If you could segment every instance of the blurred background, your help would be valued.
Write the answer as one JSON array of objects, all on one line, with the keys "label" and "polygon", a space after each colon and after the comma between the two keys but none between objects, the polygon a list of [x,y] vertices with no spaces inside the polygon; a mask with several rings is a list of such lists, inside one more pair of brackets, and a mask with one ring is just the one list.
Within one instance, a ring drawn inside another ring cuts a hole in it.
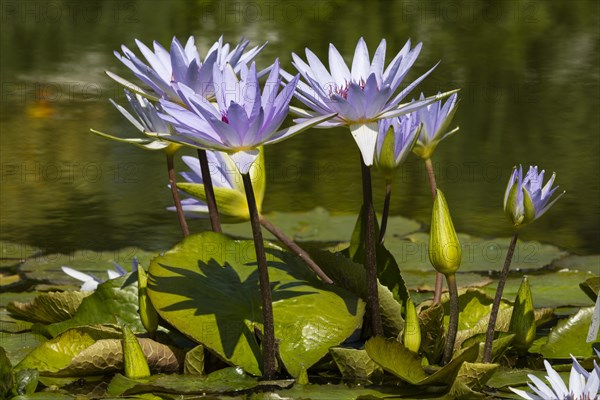
[{"label": "blurred background", "polygon": [[[88,133],[91,127],[113,134],[134,135],[138,132],[107,102],[109,97],[125,105],[122,89],[103,74],[106,69],[132,79],[132,74],[112,55],[123,44],[135,50],[134,37],[149,45],[154,39],[168,47],[174,34],[182,41],[194,34],[202,55],[221,34],[227,42],[236,42],[244,35],[253,45],[270,42],[256,62],[264,68],[278,56],[286,70],[296,72],[291,65],[291,51],[303,55],[306,46],[325,59],[330,41],[350,62],[358,39],[363,35],[372,54],[382,37],[387,40],[388,63],[410,37],[424,47],[406,82],[410,82],[441,59],[441,63],[411,96],[461,88],[460,105],[453,124],[461,131],[441,144],[433,156],[439,186],[446,194],[457,230],[484,237],[510,236],[510,227],[501,210],[505,187],[514,164],[533,164],[557,174],[557,182],[567,193],[546,216],[525,229],[521,238],[552,243],[578,254],[598,253],[600,228],[599,21],[599,3],[593,0],[417,1],[267,0],[229,1],[174,0],[170,1],[0,1],[1,59],[0,148],[1,180],[0,239],[66,253],[80,248],[113,249],[130,245],[152,250],[167,248],[181,238],[175,214],[165,211],[171,200],[167,185],[164,155],[103,139]],[[347,130],[313,130],[266,149],[268,182],[264,211],[305,211],[321,206],[336,214],[357,214],[362,200],[357,148]],[[423,163],[412,155],[395,179],[391,215],[402,215],[429,224],[431,200]],[[383,181],[374,176],[375,201],[379,210],[383,201]],[[191,222],[193,232],[208,226],[204,221]]]}]

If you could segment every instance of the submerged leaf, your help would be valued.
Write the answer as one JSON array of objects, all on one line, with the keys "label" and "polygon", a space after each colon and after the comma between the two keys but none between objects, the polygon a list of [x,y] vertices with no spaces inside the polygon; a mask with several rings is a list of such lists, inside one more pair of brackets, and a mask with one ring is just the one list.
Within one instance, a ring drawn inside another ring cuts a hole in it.
[{"label": "submerged leaf", "polygon": [[[262,355],[254,333],[255,327],[262,331],[262,312],[254,245],[253,241],[237,241],[220,234],[207,232],[189,237],[169,251],[153,260],[149,270],[148,293],[159,314],[172,325],[233,365],[240,366],[253,375],[261,375]],[[265,242],[272,294],[276,338],[279,342],[279,353],[286,369],[292,376],[297,377],[325,355],[330,347],[340,344],[362,325],[365,304],[355,295],[341,288],[321,282],[297,256]]]}]

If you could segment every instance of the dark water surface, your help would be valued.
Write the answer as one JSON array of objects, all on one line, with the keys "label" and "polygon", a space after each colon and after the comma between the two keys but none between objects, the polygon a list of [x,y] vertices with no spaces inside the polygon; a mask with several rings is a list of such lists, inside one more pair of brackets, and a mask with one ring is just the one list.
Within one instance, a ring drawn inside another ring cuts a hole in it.
[{"label": "dark water surface", "polygon": [[[401,1],[96,1],[90,2],[1,0],[1,70],[2,96],[0,108],[1,202],[1,239],[38,246],[53,251],[69,251],[79,248],[116,248],[131,244],[151,249],[166,248],[180,238],[175,216],[163,210],[170,204],[163,153],[149,153],[134,147],[104,140],[89,133],[91,127],[116,134],[137,133],[108,102],[109,97],[124,101],[121,89],[102,72],[107,69],[131,77],[111,53],[123,43],[132,49],[134,37],[148,44],[155,39],[166,46],[175,34],[182,40],[193,33],[202,52],[223,33],[230,43],[244,35],[255,44],[268,40],[269,44],[256,61],[264,67],[279,57],[285,69],[291,70],[291,51],[302,53],[306,46],[324,58],[331,41],[349,61],[359,36],[364,36],[372,53],[382,37],[387,39],[388,62],[409,37],[425,45],[409,77],[415,78],[441,59],[440,67],[417,89],[429,93],[462,87],[460,108],[454,121],[462,130],[439,146],[433,158],[440,187],[445,191],[458,230],[481,236],[506,236],[511,233],[502,211],[503,193],[513,164],[534,164],[557,173],[557,183],[568,192],[544,217],[524,230],[522,237],[556,244],[576,253],[599,253],[600,216],[599,211],[599,7],[596,1]],[[267,149],[268,181],[265,211],[301,211],[321,206],[335,213],[356,213],[361,205],[360,176],[357,148],[346,129],[311,131]],[[431,201],[423,164],[412,155],[396,178],[391,212],[429,223]],[[374,184],[377,205],[382,205],[383,182],[376,177]],[[202,224],[194,222],[191,229],[199,230]]]}]

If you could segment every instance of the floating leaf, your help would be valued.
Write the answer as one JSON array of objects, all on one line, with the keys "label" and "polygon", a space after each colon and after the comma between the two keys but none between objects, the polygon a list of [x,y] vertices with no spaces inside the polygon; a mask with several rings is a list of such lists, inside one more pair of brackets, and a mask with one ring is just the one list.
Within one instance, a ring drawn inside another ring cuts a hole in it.
[{"label": "floating leaf", "polygon": [[152,376],[146,379],[137,380],[126,378],[125,376],[118,374],[112,379],[107,390],[107,394],[113,396],[122,396],[148,392],[165,392],[181,394],[230,394],[254,388],[258,385],[257,379],[250,377],[243,372],[241,368],[225,368],[212,373],[206,376],[184,375],[158,375]]},{"label": "floating leaf", "polygon": [[[254,245],[252,241],[238,241],[219,234],[207,232],[191,236],[171,250],[153,260],[149,270],[148,293],[159,314],[177,329],[196,340],[232,364],[240,366],[253,375],[261,375],[262,355],[254,334],[254,327],[262,328],[262,312]],[[310,272],[299,258],[271,244],[265,244],[272,288],[275,335],[279,342],[279,352],[286,369],[292,376],[297,377],[327,353],[329,348],[342,342],[361,326],[364,312],[364,303],[357,297],[344,289],[323,283]]]},{"label": "floating leaf", "polygon": [[[576,314],[575,314],[564,320],[559,321],[557,325],[552,330],[548,336],[547,341],[538,348],[532,347],[529,352],[539,352],[544,358],[561,359],[570,359],[571,354],[576,357],[588,357],[594,354],[592,348],[592,343],[586,343],[588,331],[594,311],[594,307],[581,308]],[[597,337],[595,342],[599,342]]]},{"label": "floating leaf", "polygon": [[5,308],[0,308],[0,332],[6,332],[15,333],[29,331],[31,330],[33,324],[32,322],[20,320],[15,318],[11,315],[8,312]]},{"label": "floating leaf", "polygon": [[199,345],[188,351],[185,355],[184,370],[184,374],[197,375],[204,375],[204,346]]},{"label": "floating leaf", "polygon": [[597,277],[592,277],[587,279],[579,284],[580,287],[584,292],[591,300],[595,302],[597,298],[600,291],[600,277],[596,276]]},{"label": "floating leaf", "polygon": [[419,319],[420,329],[422,333],[421,338],[422,340],[420,348],[422,353],[426,356],[429,363],[432,364],[438,364],[440,361],[443,354],[445,339],[444,341],[445,333],[443,321],[444,321],[444,309],[440,303],[433,305],[419,305]]},{"label": "floating leaf", "polygon": [[73,317],[80,305],[83,299],[89,295],[89,292],[71,291],[66,292],[53,292],[41,294],[34,299],[26,303],[15,301],[8,304],[7,308],[9,312],[18,317],[35,322],[48,323],[62,322]]},{"label": "floating leaf", "polygon": [[83,299],[74,317],[68,320],[50,325],[46,327],[47,331],[54,337],[70,328],[78,327],[86,325],[99,324],[115,324],[128,323],[134,332],[145,332],[138,313],[138,292],[137,283],[134,277],[129,274],[118,278],[109,280],[99,285],[93,294]]},{"label": "floating leaf", "polygon": [[0,332],[0,347],[4,348],[9,359],[13,365],[18,364],[28,353],[47,340],[47,338],[40,334],[28,332],[19,334]]},{"label": "floating leaf", "polygon": [[576,270],[594,272],[598,272],[600,268],[600,257],[599,253],[594,255],[581,256],[575,255],[569,255],[554,261],[551,266],[555,269],[559,270],[564,269]]},{"label": "floating leaf", "polygon": [[6,268],[13,267],[23,262],[27,259],[41,253],[41,249],[22,244],[18,244],[4,241],[0,241],[0,268]]},{"label": "floating leaf", "polygon": [[113,270],[114,267],[113,262],[117,263],[129,272],[135,256],[141,265],[147,265],[151,259],[157,254],[153,252],[147,252],[138,248],[132,247],[125,248],[112,251],[97,252],[89,250],[79,250],[70,254],[50,254],[37,256],[29,259],[19,267],[19,271],[28,279],[35,281],[64,285],[72,285],[79,287],[81,282],[65,274],[60,267],[67,266],[102,279],[108,279],[107,270]]},{"label": "floating leaf", "polygon": [[382,373],[383,372],[380,366],[372,360],[364,349],[356,349],[348,348],[334,347],[330,349],[330,353],[336,365],[345,379],[349,379],[362,381],[366,381],[374,374]]}]

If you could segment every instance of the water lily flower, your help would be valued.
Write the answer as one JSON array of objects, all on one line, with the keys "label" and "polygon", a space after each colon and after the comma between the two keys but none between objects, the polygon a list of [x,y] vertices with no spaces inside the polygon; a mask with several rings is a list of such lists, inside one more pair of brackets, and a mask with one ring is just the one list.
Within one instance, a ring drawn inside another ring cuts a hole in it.
[{"label": "water lily flower", "polygon": [[228,63],[236,71],[249,62],[265,47],[267,43],[253,48],[246,52],[245,51],[250,41],[242,39],[231,51],[229,43],[223,44],[223,36],[208,50],[205,60],[202,61],[195,43],[194,37],[190,36],[186,43],[185,48],[174,36],[169,52],[157,42],[153,42],[154,52],[136,38],[136,43],[140,51],[144,56],[149,66],[124,45],[122,47],[123,56],[115,50],[115,56],[134,73],[136,77],[150,87],[154,93],[149,93],[128,81],[111,72],[106,72],[109,76],[119,83],[151,99],[168,98],[174,101],[179,101],[176,92],[171,84],[173,81],[182,83],[208,98],[214,97],[214,91],[212,77],[212,71],[215,64],[222,69]]},{"label": "water lily flower", "polygon": [[281,82],[279,61],[276,59],[261,94],[255,63],[248,68],[242,64],[240,80],[231,66],[221,69],[215,66],[213,70],[217,104],[211,103],[182,82],[173,84],[187,109],[169,100],[161,99],[161,103],[166,113],[160,116],[175,128],[177,134],[162,136],[163,139],[200,148],[227,152],[232,158],[241,174],[247,174],[253,162],[259,157],[259,146],[280,142],[309,128],[336,116],[332,114],[316,117],[284,129],[278,130],[288,113],[289,104],[299,78],[295,78],[278,93]]},{"label": "water lily flower", "polygon": [[[157,114],[163,110],[159,104],[155,105],[137,93],[135,94],[126,89],[124,89],[125,95],[135,115],[134,116],[124,108],[111,99],[108,99],[126,119],[136,128],[142,133],[151,132],[163,134],[169,134],[173,129]],[[115,136],[92,129],[93,133],[112,140],[128,143],[147,150],[165,150],[174,152],[180,145],[158,139],[156,136],[151,137],[149,136],[133,138],[124,138]]]},{"label": "water lily flower", "polygon": [[565,383],[557,372],[553,369],[548,361],[544,359],[544,363],[547,373],[546,380],[550,383],[550,387],[540,379],[530,373],[528,376],[533,383],[527,384],[534,393],[529,393],[519,389],[508,387],[511,391],[525,399],[530,400],[596,400],[600,398],[598,395],[600,384],[600,369],[594,360],[594,368],[591,372],[587,372],[577,361],[572,355],[573,363],[570,373],[569,388]]},{"label": "water lily flower", "polygon": [[[230,223],[247,221],[250,219],[242,178],[233,161],[226,153],[215,151],[207,151],[207,156],[211,170],[212,181],[219,206],[219,212],[223,221]],[[192,197],[182,200],[182,207],[185,212],[197,215],[209,214],[208,206],[205,202],[206,198],[204,183],[197,158],[183,155],[182,160],[191,170],[180,173],[186,181],[178,183],[178,188]],[[259,149],[262,153],[251,172],[255,197],[256,197],[257,208],[260,213],[264,196],[266,179],[265,180],[264,160],[262,149]],[[175,211],[175,207],[169,207],[169,211]]]},{"label": "water lily flower", "polygon": [[[61,266],[62,271],[69,276],[84,283],[80,287],[80,291],[94,291],[100,283],[107,281],[67,266]],[[107,270],[108,280],[114,279],[127,274],[126,270],[116,262],[113,262],[114,270]],[[136,272],[138,267],[138,260],[134,257],[132,264],[132,272]]]},{"label": "water lily flower", "polygon": [[[300,73],[306,82],[299,81],[295,96],[312,111],[308,111],[292,109],[300,116],[298,123],[322,114],[337,113],[337,117],[319,125],[323,128],[335,126],[348,126],[360,150],[366,166],[372,166],[378,129],[377,124],[378,120],[407,114],[448,95],[443,94],[405,104],[399,104],[421,81],[430,74],[437,65],[422,75],[396,94],[405,77],[415,62],[421,50],[421,42],[412,49],[410,39],[384,70],[386,47],[385,38],[381,41],[371,61],[365,39],[359,38],[350,70],[333,43],[329,48],[329,71],[310,49],[305,50],[308,63],[304,62],[299,56],[293,53],[293,64]],[[282,71],[284,78],[289,81],[293,79],[292,75]]]},{"label": "water lily flower", "polygon": [[542,187],[545,171],[543,170],[538,174],[538,166],[531,166],[524,178],[521,164],[518,169],[515,165],[506,190],[504,200],[504,210],[506,214],[512,222],[515,228],[521,227],[532,222],[540,217],[565,193],[564,191],[556,197],[553,201],[549,202],[551,197],[558,187],[552,187],[556,176],[555,172],[545,185]]},{"label": "water lily flower", "polygon": [[385,174],[386,180],[390,180],[395,170],[406,160],[417,140],[422,126],[418,121],[414,113],[413,113],[389,119],[379,120],[378,127],[379,132],[377,138],[375,156],[375,164],[378,169]]},{"label": "water lily flower", "polygon": [[[418,141],[413,150],[418,156],[424,159],[430,158],[438,143],[459,130],[458,126],[452,130],[448,131],[451,122],[458,107],[458,95],[455,93],[450,96],[444,104],[441,100],[423,107],[416,111],[418,119],[423,125]],[[420,100],[425,100],[424,96],[421,92]]]}]

